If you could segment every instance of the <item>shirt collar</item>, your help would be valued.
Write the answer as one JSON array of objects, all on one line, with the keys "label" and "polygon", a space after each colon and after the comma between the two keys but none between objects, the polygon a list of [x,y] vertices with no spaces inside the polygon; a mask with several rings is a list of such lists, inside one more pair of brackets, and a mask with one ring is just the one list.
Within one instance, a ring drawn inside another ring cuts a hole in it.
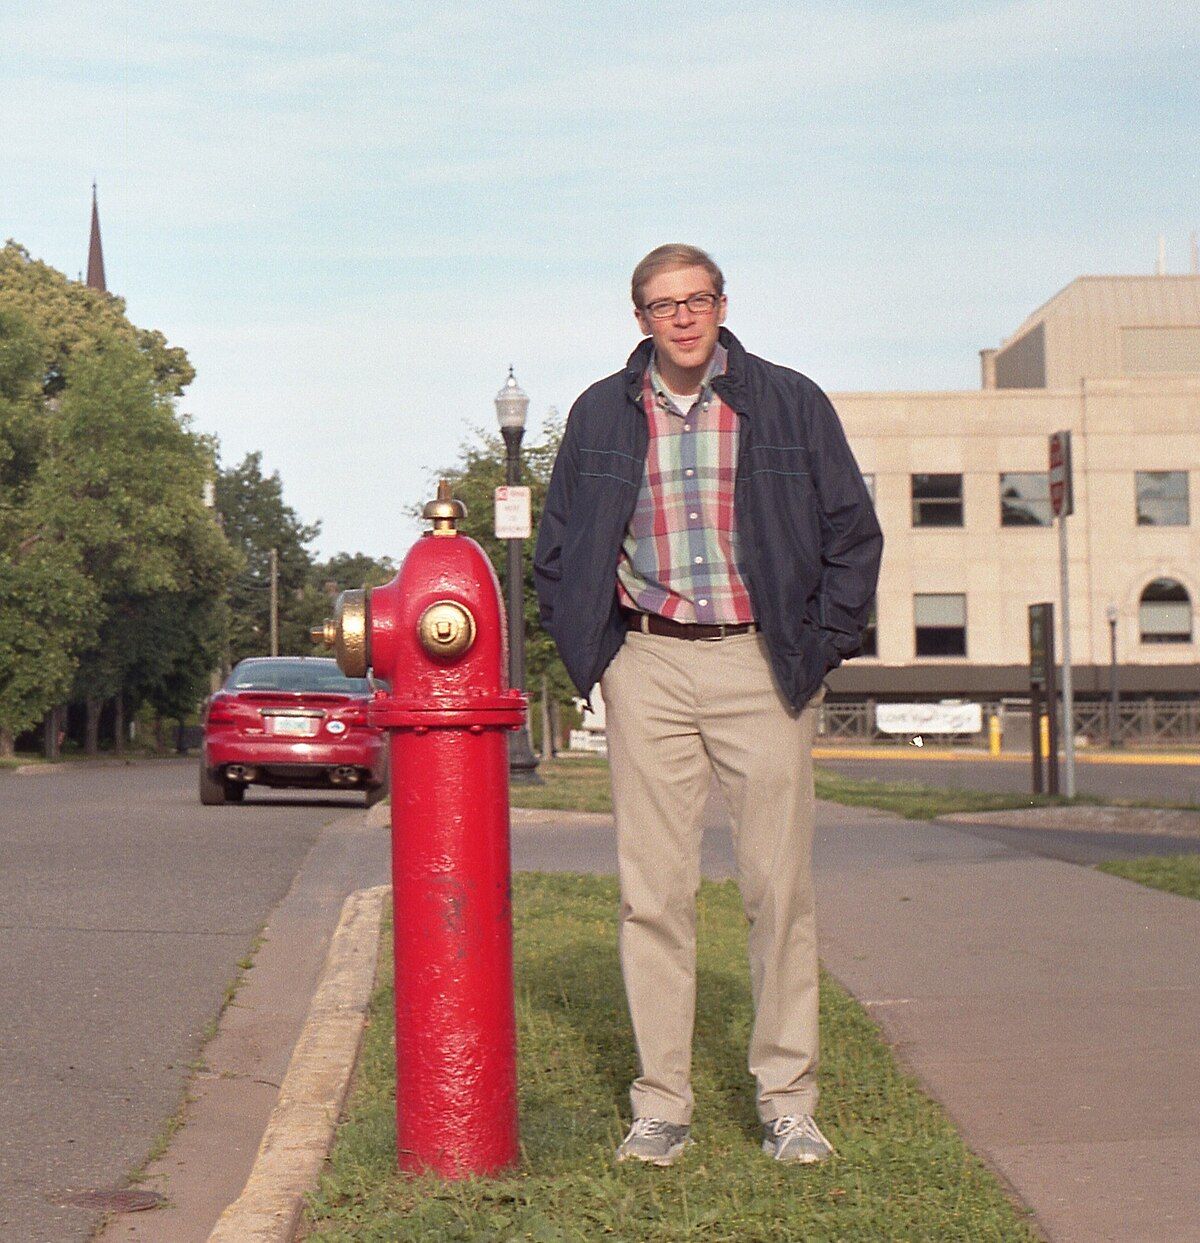
[{"label": "shirt collar", "polygon": [[[703,401],[709,397],[714,378],[725,373],[727,365],[728,353],[724,345],[718,342],[708,365],[696,400]],[[657,366],[656,354],[652,350],[648,369],[651,386],[660,405],[669,410],[675,410],[675,405],[662,379]]]}]

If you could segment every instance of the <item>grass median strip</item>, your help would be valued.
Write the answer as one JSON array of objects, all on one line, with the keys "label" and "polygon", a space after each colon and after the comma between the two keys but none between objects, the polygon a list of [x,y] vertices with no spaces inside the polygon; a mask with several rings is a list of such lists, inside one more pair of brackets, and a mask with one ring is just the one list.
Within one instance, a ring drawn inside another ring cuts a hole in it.
[{"label": "grass median strip", "polygon": [[[928,819],[954,812],[973,812],[1058,804],[1066,800],[1020,794],[925,786],[917,783],[873,781],[848,777],[818,766],[815,773],[816,797],[846,805],[871,807],[913,819]],[[513,785],[510,799],[514,807],[559,810],[601,812],[611,812],[607,761],[601,758],[581,757],[542,762],[538,770],[544,785]]]},{"label": "grass median strip", "polygon": [[1200,899],[1200,854],[1176,856],[1154,856],[1109,862],[1099,865],[1099,870],[1137,882],[1147,886],[1192,899]]},{"label": "grass median strip", "polygon": [[325,1178],[310,1204],[307,1238],[314,1241],[491,1240],[737,1240],[1032,1240],[1036,1237],[943,1115],[896,1066],[878,1031],[854,1001],[827,979],[822,997],[823,1089],[819,1118],[839,1154],[824,1168],[779,1167],[763,1156],[744,1055],[751,1015],[741,902],[732,883],[703,885],[699,910],[698,1005],[694,1071],[697,1146],[671,1171],[613,1164],[613,1151],[624,1130],[634,1057],[616,957],[616,887],[607,877],[517,875],[514,886],[522,1162],[519,1170],[499,1179],[447,1183],[400,1176],[395,1169],[394,1082],[390,937],[386,931],[380,978],[352,1098]]}]

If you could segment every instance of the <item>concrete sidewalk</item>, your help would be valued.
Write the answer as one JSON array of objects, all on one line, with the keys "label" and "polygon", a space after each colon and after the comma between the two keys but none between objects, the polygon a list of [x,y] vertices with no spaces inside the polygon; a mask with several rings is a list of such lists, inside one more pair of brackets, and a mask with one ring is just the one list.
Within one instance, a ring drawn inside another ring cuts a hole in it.
[{"label": "concrete sidewalk", "polygon": [[[1158,892],[1073,864],[1028,853],[978,834],[977,827],[907,821],[870,810],[819,804],[815,850],[821,956],[826,968],[865,1005],[907,1065],[948,1112],[966,1139],[1032,1209],[1044,1234],[1056,1243],[1200,1242],[1200,903]],[[516,811],[513,818],[516,866],[549,870],[611,871],[616,864],[609,818]],[[713,800],[706,814],[704,871],[711,878],[731,875],[732,859],[721,807]]]},{"label": "concrete sidewalk", "polygon": [[822,805],[816,848],[822,959],[828,969],[862,1001],[929,1092],[944,1105],[971,1147],[1000,1173],[1033,1210],[1047,1237],[1060,1243],[1200,1240],[1200,905],[1072,864],[1027,854],[944,824],[901,821],[883,814]]}]

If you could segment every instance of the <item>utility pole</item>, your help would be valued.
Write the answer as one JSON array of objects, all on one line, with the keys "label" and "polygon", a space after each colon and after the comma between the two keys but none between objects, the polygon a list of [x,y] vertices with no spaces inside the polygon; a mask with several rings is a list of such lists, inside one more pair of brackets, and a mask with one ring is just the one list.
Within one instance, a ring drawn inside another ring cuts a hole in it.
[{"label": "utility pole", "polygon": [[273,546],[270,550],[270,638],[271,656],[279,656],[278,595],[278,550]]},{"label": "utility pole", "polygon": [[1076,794],[1075,779],[1074,712],[1070,625],[1068,550],[1066,519],[1073,511],[1073,480],[1070,431],[1060,431],[1049,437],[1049,481],[1052,512],[1057,519],[1060,567],[1060,608],[1063,710],[1060,726],[1062,732],[1064,760],[1064,794],[1071,799]]}]

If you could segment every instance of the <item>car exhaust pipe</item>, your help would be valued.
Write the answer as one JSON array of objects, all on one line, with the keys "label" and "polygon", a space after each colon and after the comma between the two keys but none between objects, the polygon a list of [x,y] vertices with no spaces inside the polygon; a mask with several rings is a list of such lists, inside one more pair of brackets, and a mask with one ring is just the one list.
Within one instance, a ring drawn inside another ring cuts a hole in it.
[{"label": "car exhaust pipe", "polygon": [[358,770],[351,766],[339,766],[331,771],[330,778],[331,784],[338,786],[358,784],[359,779]]},{"label": "car exhaust pipe", "polygon": [[226,778],[231,781],[246,783],[252,782],[257,777],[257,771],[254,767],[237,764],[233,764],[226,767]]}]

